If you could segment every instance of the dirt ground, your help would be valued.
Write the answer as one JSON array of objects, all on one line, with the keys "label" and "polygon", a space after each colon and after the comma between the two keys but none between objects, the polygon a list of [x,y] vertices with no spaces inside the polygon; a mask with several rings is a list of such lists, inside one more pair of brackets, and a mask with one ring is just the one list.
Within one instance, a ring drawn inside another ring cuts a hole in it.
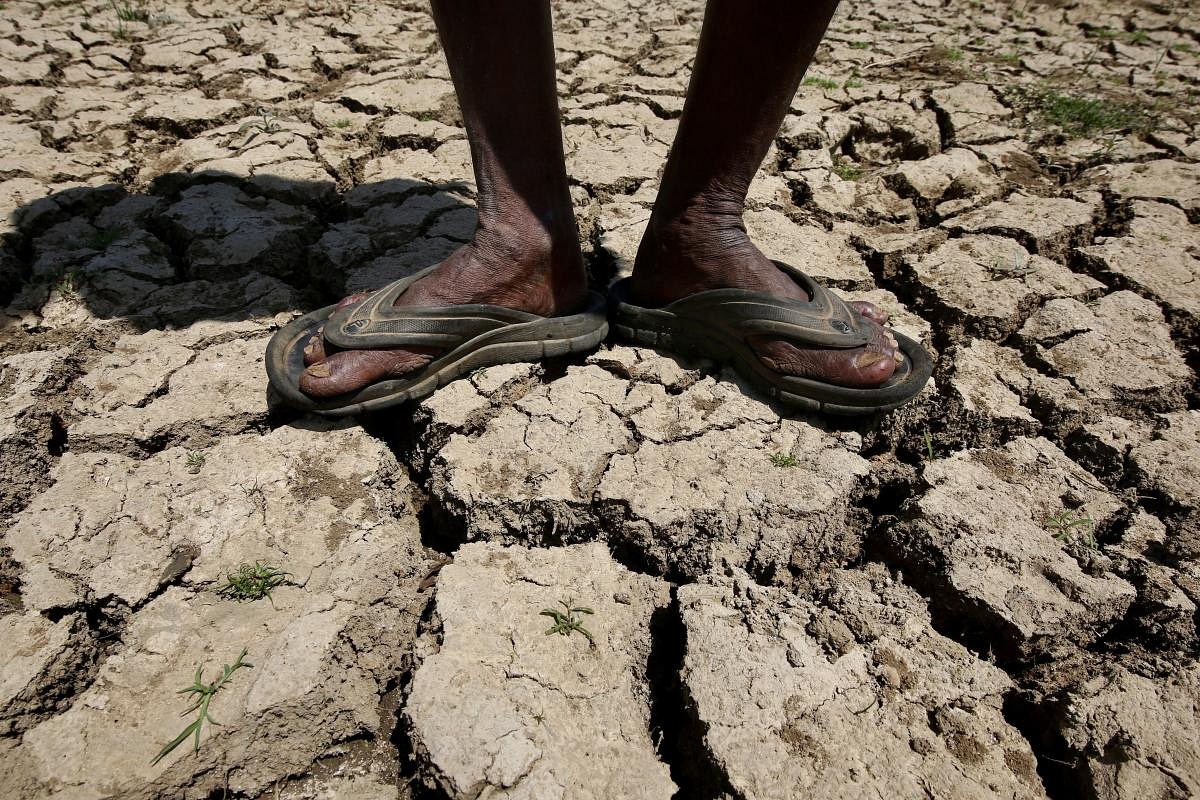
[{"label": "dirt ground", "polygon": [[[467,141],[431,20],[421,3],[0,1],[0,796],[6,798],[927,798],[1184,798],[1200,796],[1198,620],[1200,580],[1200,12],[1184,1],[928,0],[844,3],[752,190],[745,224],[769,255],[796,263],[845,295],[875,300],[938,357],[934,382],[913,404],[873,420],[810,419],[773,406],[719,366],[611,342],[582,358],[483,369],[414,407],[338,424],[295,414],[268,397],[262,361],[266,339],[297,313],[428,266],[470,238],[476,215]],[[703,6],[667,0],[575,0],[555,4],[562,114],[572,190],[591,277],[598,289],[629,270],[683,102]],[[198,680],[216,724],[153,760],[197,716],[183,690]],[[228,576],[254,564],[277,575],[268,597],[236,598]],[[247,664],[211,689],[244,649]]]}]

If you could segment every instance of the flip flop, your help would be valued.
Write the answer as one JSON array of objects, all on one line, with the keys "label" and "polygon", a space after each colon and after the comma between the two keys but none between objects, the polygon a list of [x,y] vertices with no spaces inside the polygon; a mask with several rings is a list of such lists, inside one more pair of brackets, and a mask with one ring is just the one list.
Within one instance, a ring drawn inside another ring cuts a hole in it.
[{"label": "flip flop", "polygon": [[[507,363],[530,361],[594,349],[608,332],[603,296],[590,291],[582,309],[571,315],[547,317],[498,306],[478,304],[438,307],[394,307],[394,301],[413,283],[431,270],[426,270],[389,284],[362,301],[337,311],[334,304],[299,317],[276,332],[267,346],[266,365],[270,385],[292,406],[326,416],[334,417],[381,409],[426,396],[452,380],[480,368]],[[298,385],[304,369],[304,347],[322,325],[325,340],[342,349],[381,349],[418,345],[447,348],[421,370],[402,377],[384,380],[337,397],[320,399],[303,394]]]},{"label": "flip flop", "polygon": [[629,278],[615,282],[608,293],[614,332],[629,341],[682,354],[703,356],[731,366],[744,378],[778,402],[802,409],[841,415],[861,415],[893,409],[917,396],[932,374],[932,362],[922,345],[898,332],[892,331],[905,358],[888,381],[876,388],[865,389],[844,387],[818,380],[786,375],[769,368],[745,340],[752,335],[776,336],[802,345],[829,348],[859,348],[872,337],[861,315],[800,270],[780,262],[774,262],[811,296],[808,302],[739,289],[719,289],[699,292],[658,308],[641,307],[631,300]]}]

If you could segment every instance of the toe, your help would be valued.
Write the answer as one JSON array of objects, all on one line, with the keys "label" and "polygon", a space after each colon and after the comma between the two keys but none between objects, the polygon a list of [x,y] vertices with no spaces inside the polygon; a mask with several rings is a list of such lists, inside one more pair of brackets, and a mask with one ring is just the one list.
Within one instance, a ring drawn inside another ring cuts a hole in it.
[{"label": "toe", "polygon": [[323,327],[318,329],[309,339],[304,348],[303,352],[305,365],[310,366],[325,359],[328,355],[326,351],[325,344],[322,334]]},{"label": "toe", "polygon": [[425,348],[424,354],[406,350],[341,350],[307,368],[300,376],[300,391],[311,397],[334,397],[358,390],[367,385],[386,378],[394,378],[423,367],[432,360],[433,350]]},{"label": "toe", "polygon": [[893,334],[881,326],[871,323],[873,337],[865,347],[847,350],[800,347],[785,341],[753,337],[750,342],[764,363],[775,371],[794,376],[811,378],[850,388],[874,388],[886,382],[892,375],[903,358]]},{"label": "toe", "polygon": [[329,398],[349,393],[380,380],[401,375],[419,368],[431,360],[431,355],[402,351],[386,351],[340,351],[308,367],[300,377],[299,389],[312,397]]},{"label": "toe", "polygon": [[849,301],[848,305],[853,308],[866,318],[880,325],[885,324],[889,318],[889,314],[882,308],[868,301],[856,300],[854,301]]}]

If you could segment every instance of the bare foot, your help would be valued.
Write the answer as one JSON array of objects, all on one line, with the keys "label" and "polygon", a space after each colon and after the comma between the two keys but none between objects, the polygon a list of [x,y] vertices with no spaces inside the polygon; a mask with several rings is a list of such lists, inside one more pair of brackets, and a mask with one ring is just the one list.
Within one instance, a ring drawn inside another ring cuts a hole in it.
[{"label": "bare foot", "polygon": [[[789,298],[809,299],[807,293],[790,277],[780,270],[750,241],[739,215],[691,210],[665,223],[652,219],[641,242],[632,277],[632,292],[644,305],[660,306],[700,291],[721,288],[740,288]],[[747,341],[766,365],[778,372],[854,388],[875,388],[888,380],[903,357],[894,336],[882,326],[889,318],[883,310],[865,300],[848,303],[867,319],[873,338],[864,346],[853,349],[832,349],[803,346],[765,336],[753,336]]]},{"label": "bare foot", "polygon": [[[410,286],[396,301],[397,306],[433,306],[486,303],[548,316],[570,313],[581,304],[586,293],[586,277],[573,231],[560,243],[540,229],[478,232],[474,241],[454,252],[429,274]],[[402,376],[425,367],[438,353],[439,349],[418,346],[377,350],[338,350],[319,335],[312,337],[305,348],[306,369],[299,381],[300,390],[313,397],[328,398],[351,392],[378,381]],[[338,308],[361,301],[367,294],[354,294],[340,301]]]}]

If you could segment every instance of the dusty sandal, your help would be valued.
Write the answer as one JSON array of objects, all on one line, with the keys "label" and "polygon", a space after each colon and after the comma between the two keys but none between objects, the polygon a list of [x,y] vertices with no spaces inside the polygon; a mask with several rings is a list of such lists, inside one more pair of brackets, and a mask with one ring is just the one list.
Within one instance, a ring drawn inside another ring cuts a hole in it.
[{"label": "dusty sandal", "polygon": [[[440,386],[480,368],[506,363],[533,361],[595,348],[608,332],[603,297],[590,291],[582,309],[571,315],[547,317],[498,306],[478,304],[437,307],[396,307],[393,302],[427,270],[386,286],[360,302],[335,311],[336,306],[328,306],[298,318],[279,330],[269,342],[265,359],[270,384],[288,404],[326,416],[341,416],[385,408],[429,395]],[[383,349],[417,345],[447,348],[422,369],[400,378],[384,380],[334,398],[312,398],[299,389],[300,375],[305,371],[304,348],[322,325],[325,340],[342,349]]]},{"label": "dusty sandal", "polygon": [[765,365],[745,339],[753,335],[770,335],[808,346],[831,348],[858,348],[872,338],[860,314],[800,270],[780,262],[774,262],[810,294],[808,302],[740,289],[719,289],[699,292],[658,308],[641,307],[630,300],[629,279],[618,281],[610,289],[609,298],[613,327],[618,335],[633,342],[681,354],[703,356],[729,365],[759,389],[778,401],[801,409],[845,415],[858,415],[893,409],[918,395],[933,371],[929,355],[919,343],[892,330],[905,359],[882,386],[866,389],[844,387],[818,380],[781,374]]}]

